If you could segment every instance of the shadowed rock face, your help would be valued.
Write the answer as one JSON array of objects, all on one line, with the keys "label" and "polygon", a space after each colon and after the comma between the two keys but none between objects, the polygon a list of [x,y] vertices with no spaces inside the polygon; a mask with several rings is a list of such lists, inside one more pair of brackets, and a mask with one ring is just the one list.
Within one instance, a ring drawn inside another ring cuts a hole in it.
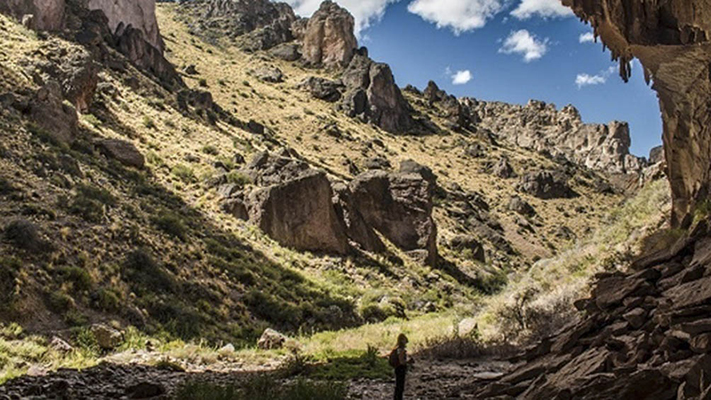
[{"label": "shadowed rock face", "polygon": [[707,197],[711,192],[711,15],[711,0],[673,0],[662,2],[641,2],[629,0],[562,0],[583,20],[589,22],[616,59],[620,60],[620,74],[626,81],[631,75],[630,61],[635,57],[639,59],[644,67],[646,80],[653,79],[653,88],[657,91],[663,119],[665,154],[674,203],[672,221],[674,225],[681,225],[686,216],[693,212],[696,203]]},{"label": "shadowed rock face", "polygon": [[0,2],[0,13],[10,15],[18,19],[22,19],[26,15],[33,15],[34,17],[30,28],[39,30],[56,31],[61,29],[64,24],[66,5],[65,0],[4,0]]},{"label": "shadowed rock face", "polygon": [[345,67],[349,64],[357,47],[357,42],[354,32],[354,18],[349,12],[330,1],[324,1],[317,12],[309,19],[303,36],[303,47],[304,59],[311,64],[328,66]]}]

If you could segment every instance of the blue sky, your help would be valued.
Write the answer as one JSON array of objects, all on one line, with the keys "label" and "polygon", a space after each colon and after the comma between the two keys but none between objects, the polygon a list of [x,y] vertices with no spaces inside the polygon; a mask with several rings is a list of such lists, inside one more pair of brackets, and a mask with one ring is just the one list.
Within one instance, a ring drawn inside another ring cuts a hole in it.
[{"label": "blue sky", "polygon": [[[601,44],[589,42],[591,29],[573,16],[555,0],[339,0],[340,4],[350,10],[356,17],[361,45],[367,46],[373,59],[390,64],[400,87],[410,83],[423,89],[429,80],[435,80],[440,87],[455,95],[525,104],[530,98],[555,103],[559,108],[570,103],[578,108],[585,122],[607,123],[612,120],[621,120],[630,122],[633,155],[647,156],[650,148],[661,144],[661,119],[656,95],[644,81],[640,65],[636,61],[630,82],[626,84],[617,75],[617,64],[611,61],[609,51],[603,52]],[[299,14],[307,15],[318,6],[319,0],[289,0]]]}]

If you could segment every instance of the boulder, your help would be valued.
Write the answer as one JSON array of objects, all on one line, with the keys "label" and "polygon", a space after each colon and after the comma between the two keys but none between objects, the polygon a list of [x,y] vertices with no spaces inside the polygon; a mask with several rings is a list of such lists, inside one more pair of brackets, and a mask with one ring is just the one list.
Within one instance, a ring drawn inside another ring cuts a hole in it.
[{"label": "boulder", "polygon": [[353,203],[353,195],[348,185],[338,182],[333,184],[334,196],[333,201],[337,215],[344,225],[348,238],[363,250],[376,253],[385,251],[386,247],[375,231],[365,220],[363,216]]},{"label": "boulder", "polygon": [[250,221],[272,238],[281,244],[296,249],[341,254],[348,252],[348,242],[344,227],[338,217],[332,203],[333,194],[330,183],[324,172],[313,169],[307,164],[297,159],[293,158],[293,154],[286,150],[278,154],[261,153],[256,155],[244,171],[258,187],[250,193],[246,200]]},{"label": "boulder", "polygon": [[257,343],[258,348],[263,350],[282,349],[288,339],[286,336],[268,327],[263,333]]},{"label": "boulder", "polygon": [[132,25],[126,25],[120,22],[114,34],[115,45],[118,51],[122,53],[135,66],[152,74],[161,80],[165,85],[172,86],[184,86],[181,79],[173,65],[165,58],[161,49],[153,45],[146,39],[142,30],[136,28]]},{"label": "boulder", "polygon": [[120,346],[123,341],[123,334],[119,331],[108,326],[103,324],[96,324],[91,326],[90,330],[96,341],[99,347],[104,350],[112,350]]},{"label": "boulder", "polygon": [[534,208],[527,202],[517,195],[515,195],[510,198],[508,205],[508,209],[524,216],[531,217],[535,216],[536,212]]},{"label": "boulder", "polygon": [[652,165],[659,163],[664,161],[664,151],[663,146],[658,146],[651,149],[649,155],[649,164]]},{"label": "boulder", "polygon": [[118,139],[105,139],[98,142],[97,145],[101,152],[107,156],[120,162],[121,164],[139,169],[145,168],[145,158],[132,143]]},{"label": "boulder", "polygon": [[332,1],[324,1],[316,12],[309,19],[303,36],[303,57],[306,62],[315,65],[344,68],[349,64],[357,47],[357,42],[354,32],[355,23],[353,17],[346,9],[342,8]]},{"label": "boulder", "polygon": [[565,178],[562,174],[549,171],[541,171],[527,174],[522,177],[521,181],[517,186],[517,190],[531,195],[538,198],[543,199],[570,198],[578,197],[578,194],[569,187]]},{"label": "boulder", "polygon": [[340,100],[341,96],[340,90],[342,86],[342,83],[338,81],[334,81],[318,77],[308,77],[301,82],[298,86],[299,88],[308,92],[315,98],[326,101],[333,102]]},{"label": "boulder", "polygon": [[508,179],[517,176],[513,168],[510,164],[507,158],[502,157],[492,169],[492,174],[500,178]]},{"label": "boulder", "polygon": [[275,83],[279,83],[284,81],[284,75],[280,69],[275,67],[263,67],[256,69],[253,73],[258,79],[264,82]]},{"label": "boulder", "polygon": [[77,133],[78,127],[78,119],[76,109],[64,103],[60,85],[55,81],[51,81],[39,89],[30,104],[29,114],[34,123],[47,135],[57,142],[69,144],[73,142]]},{"label": "boulder", "polygon": [[295,43],[285,43],[278,45],[269,50],[269,54],[276,58],[286,61],[290,61],[291,62],[299,60],[301,57],[300,46]]},{"label": "boulder", "polygon": [[406,251],[426,251],[425,264],[434,265],[438,259],[436,243],[437,231],[435,223],[432,217],[434,184],[425,177],[418,173],[410,172],[389,173],[384,171],[374,170],[360,175],[353,180],[349,186],[352,196],[353,206],[361,213],[367,224],[379,232],[399,248]]}]

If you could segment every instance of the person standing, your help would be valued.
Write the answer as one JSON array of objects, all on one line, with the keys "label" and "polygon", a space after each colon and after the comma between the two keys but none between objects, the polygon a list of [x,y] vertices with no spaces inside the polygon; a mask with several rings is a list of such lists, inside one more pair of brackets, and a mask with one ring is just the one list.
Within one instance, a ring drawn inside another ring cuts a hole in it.
[{"label": "person standing", "polygon": [[396,385],[395,384],[394,400],[402,400],[404,395],[406,377],[409,365],[413,364],[413,361],[408,357],[407,350],[408,339],[404,334],[400,334],[397,339],[397,345],[390,354],[389,361],[390,365],[395,369]]}]

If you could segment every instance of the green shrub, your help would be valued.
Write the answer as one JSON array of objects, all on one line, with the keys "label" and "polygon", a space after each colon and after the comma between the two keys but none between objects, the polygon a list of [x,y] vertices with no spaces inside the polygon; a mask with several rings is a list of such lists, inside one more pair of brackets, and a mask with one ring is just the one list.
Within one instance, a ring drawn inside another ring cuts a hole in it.
[{"label": "green shrub", "polygon": [[159,292],[172,293],[175,289],[175,284],[174,279],[157,264],[149,253],[145,250],[140,249],[134,251],[129,254],[123,264],[123,272],[133,291],[139,294],[154,292]]},{"label": "green shrub", "polygon": [[80,292],[88,291],[92,288],[94,283],[92,278],[88,271],[82,268],[74,266],[70,266],[66,267],[59,268],[59,273],[65,283],[71,283],[72,287],[75,291]]},{"label": "green shrub", "polygon": [[152,222],[157,228],[170,235],[183,241],[187,240],[187,229],[180,216],[168,211],[162,211],[159,215],[152,218]]},{"label": "green shrub", "polygon": [[202,148],[202,152],[209,155],[213,155],[215,156],[219,154],[219,150],[215,146],[211,145],[207,145]]},{"label": "green shrub", "polygon": [[19,260],[9,257],[0,257],[0,310],[6,310],[10,308],[18,296],[18,274],[22,265]]},{"label": "green shrub", "polygon": [[105,213],[105,207],[115,206],[117,202],[116,198],[107,190],[96,186],[82,184],[77,187],[77,193],[75,194],[68,207],[70,213],[80,216],[88,222],[99,223],[103,220]]},{"label": "green shrub", "polygon": [[50,293],[47,299],[47,305],[50,310],[56,313],[62,314],[67,312],[74,307],[74,301],[72,297],[65,293],[61,291],[55,291]]},{"label": "green shrub", "polygon": [[147,116],[144,116],[143,119],[143,126],[147,128],[148,129],[156,129],[156,125],[154,121],[151,117]]},{"label": "green shrub", "polygon": [[100,288],[92,297],[92,304],[94,308],[107,312],[115,312],[119,311],[121,302],[119,296],[115,290],[111,289]]},{"label": "green shrub", "polygon": [[227,174],[226,178],[228,183],[230,183],[235,184],[240,186],[244,186],[251,183],[251,179],[249,177],[242,173],[238,171],[232,171]]},{"label": "green shrub", "polygon": [[186,183],[190,183],[195,180],[195,176],[193,170],[189,167],[182,164],[177,164],[179,165],[174,166],[172,170],[173,175],[180,179],[182,181]]},{"label": "green shrub", "polygon": [[98,119],[95,115],[91,114],[87,114],[83,116],[85,121],[91,125],[96,128],[98,128],[102,125],[102,121]]},{"label": "green shrub", "polygon": [[33,223],[24,219],[18,219],[13,221],[5,228],[4,235],[6,239],[16,247],[31,252],[42,252],[48,250],[49,244],[40,237],[37,226]]}]

